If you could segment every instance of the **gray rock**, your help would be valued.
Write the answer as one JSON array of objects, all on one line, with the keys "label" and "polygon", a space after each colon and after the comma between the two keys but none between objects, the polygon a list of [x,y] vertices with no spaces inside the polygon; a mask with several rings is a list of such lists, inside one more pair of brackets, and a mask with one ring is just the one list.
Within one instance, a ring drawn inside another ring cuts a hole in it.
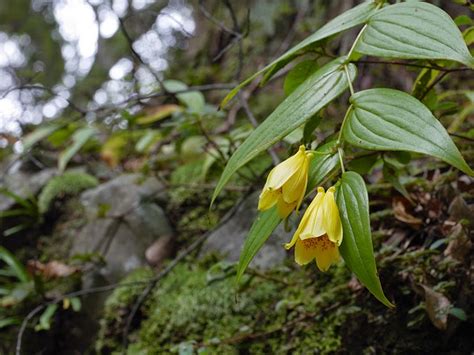
[{"label": "gray rock", "polygon": [[[0,181],[0,186],[5,188],[17,195],[23,198],[27,198],[36,195],[45,184],[56,174],[57,170],[54,168],[45,169],[38,172],[23,170],[21,161],[13,165]],[[15,205],[15,201],[7,196],[0,194],[0,211],[4,211],[9,209]]]},{"label": "gray rock", "polygon": [[93,189],[84,192],[81,196],[81,201],[86,211],[87,222],[74,240],[70,254],[73,255],[91,253],[99,253],[104,257],[106,264],[99,272],[106,282],[116,282],[133,269],[147,264],[145,254],[146,249],[160,238],[172,235],[173,231],[163,210],[156,202],[156,198],[163,198],[164,188],[156,178],[143,178],[139,173],[120,176]]},{"label": "gray rock", "polygon": [[[239,258],[245,239],[252,224],[257,215],[258,192],[248,197],[237,210],[234,216],[228,221],[213,232],[202,246],[201,255],[202,256],[212,253],[217,253],[225,258],[225,260],[231,262],[237,262]],[[284,230],[283,224],[280,224],[268,239],[264,245],[254,258],[250,266],[262,269],[268,269],[282,263],[289,253],[284,249],[283,244],[289,241],[293,234]]]}]

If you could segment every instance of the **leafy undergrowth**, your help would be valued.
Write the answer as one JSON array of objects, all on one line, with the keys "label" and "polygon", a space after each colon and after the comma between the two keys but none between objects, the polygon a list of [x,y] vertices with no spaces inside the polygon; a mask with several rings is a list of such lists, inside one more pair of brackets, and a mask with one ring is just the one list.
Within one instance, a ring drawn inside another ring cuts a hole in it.
[{"label": "leafy undergrowth", "polygon": [[[393,198],[393,193],[383,185],[372,185],[372,195],[379,197],[371,208],[374,231],[374,241],[379,272],[386,295],[397,305],[394,310],[387,309],[370,295],[350,274],[342,263],[325,273],[319,273],[313,264],[301,269],[292,263],[264,273],[250,271],[237,289],[235,283],[235,266],[213,260],[197,262],[191,258],[176,267],[154,290],[140,310],[137,320],[130,331],[127,352],[131,354],[194,353],[206,354],[287,353],[303,354],[312,353],[330,354],[335,353],[435,353],[464,354],[474,347],[473,295],[473,280],[470,268],[472,261],[472,193],[469,182],[462,177],[452,176],[448,173],[430,177],[427,184],[412,189],[413,204],[401,197]],[[95,350],[101,353],[120,353],[123,329],[127,315],[141,291],[140,287],[117,289],[108,300]],[[152,276],[151,270],[140,270],[130,276],[134,280]]]}]

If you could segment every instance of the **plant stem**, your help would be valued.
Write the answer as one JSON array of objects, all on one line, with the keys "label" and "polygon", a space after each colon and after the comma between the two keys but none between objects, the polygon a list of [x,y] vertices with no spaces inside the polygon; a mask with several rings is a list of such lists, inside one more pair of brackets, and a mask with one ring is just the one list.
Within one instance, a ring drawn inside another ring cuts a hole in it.
[{"label": "plant stem", "polygon": [[354,42],[351,47],[347,55],[347,58],[349,62],[351,58],[351,57],[360,38],[366,29],[367,28],[367,24],[364,25],[364,26],[358,34],[354,41]]},{"label": "plant stem", "polygon": [[343,119],[340,130],[338,136],[337,142],[337,146],[341,146],[340,145],[342,141],[342,132],[345,125],[347,119],[353,107],[354,106],[350,105]]},{"label": "plant stem", "polygon": [[341,168],[342,173],[345,173],[345,169],[343,161],[343,151],[341,147],[338,147],[338,152],[339,160]]},{"label": "plant stem", "polygon": [[349,89],[352,97],[353,94],[354,96],[354,90],[350,76],[348,70],[347,65],[344,65],[344,69],[346,76],[347,82],[348,80]]}]

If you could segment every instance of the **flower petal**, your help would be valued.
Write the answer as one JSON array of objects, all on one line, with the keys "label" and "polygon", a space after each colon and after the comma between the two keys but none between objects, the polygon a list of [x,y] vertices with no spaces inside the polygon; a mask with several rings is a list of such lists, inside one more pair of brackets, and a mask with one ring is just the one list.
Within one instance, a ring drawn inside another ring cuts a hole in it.
[{"label": "flower petal", "polygon": [[300,233],[300,237],[302,240],[314,237],[318,237],[326,233],[323,223],[323,211],[322,204],[325,197],[325,193],[323,188],[319,186],[318,192],[315,198],[308,209],[311,214],[308,219]]},{"label": "flower petal", "polygon": [[299,239],[296,243],[295,252],[295,262],[300,265],[305,265],[312,261],[316,257],[317,243],[315,240],[317,238],[312,238],[303,241]]},{"label": "flower petal", "polygon": [[300,168],[298,170],[294,175],[283,184],[282,189],[282,195],[285,202],[290,203],[297,202],[297,204],[301,203],[305,193],[308,177],[308,172],[309,160],[305,154],[301,162]]},{"label": "flower petal", "polygon": [[343,236],[343,231],[338,208],[334,196],[335,188],[331,186],[328,190],[325,196],[324,200],[322,204],[323,214],[323,226],[330,241],[339,245],[341,244]]},{"label": "flower petal", "polygon": [[293,211],[296,206],[296,202],[292,203],[287,203],[280,197],[278,200],[277,205],[278,213],[280,217],[280,218],[284,219],[288,217],[289,214]]},{"label": "flower petal", "polygon": [[329,240],[327,236],[322,236],[324,237],[314,238],[318,240],[315,250],[316,263],[319,270],[324,272],[328,270],[331,265],[336,263],[339,261],[340,257],[337,245]]},{"label": "flower petal", "polygon": [[268,188],[263,190],[259,197],[258,210],[263,211],[268,209],[274,206],[277,202],[281,194],[279,190],[275,190]]},{"label": "flower petal", "polygon": [[305,149],[304,145],[301,145],[297,153],[287,159],[276,166],[272,170],[268,176],[267,181],[264,187],[270,187],[276,190],[282,187],[284,183],[288,181],[300,168],[306,158]]},{"label": "flower petal", "polygon": [[314,209],[318,207],[320,203],[320,201],[324,195],[324,188],[318,188],[318,192],[316,196],[306,210],[300,222],[298,227],[293,236],[291,241],[285,244],[285,248],[288,250],[295,244],[300,237],[302,232],[307,226],[314,214]]}]

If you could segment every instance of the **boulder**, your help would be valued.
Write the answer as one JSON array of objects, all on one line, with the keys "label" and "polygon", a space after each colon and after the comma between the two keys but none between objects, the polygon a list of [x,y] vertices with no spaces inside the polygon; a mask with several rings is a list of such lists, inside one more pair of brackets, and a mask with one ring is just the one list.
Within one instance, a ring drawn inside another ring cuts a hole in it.
[{"label": "boulder", "polygon": [[98,253],[104,257],[105,265],[99,271],[105,282],[110,283],[117,282],[132,270],[147,264],[145,253],[148,247],[154,243],[160,238],[169,238],[173,233],[171,226],[162,208],[157,204],[157,200],[164,199],[164,186],[154,177],[145,178],[138,174],[126,174],[118,177],[93,189],[85,191],[81,196],[81,202],[86,212],[87,223],[83,227],[75,238],[70,253],[72,255],[94,253]]},{"label": "boulder", "polygon": [[[38,171],[32,171],[24,168],[22,162],[17,162],[7,171],[0,181],[0,186],[9,190],[9,191],[22,198],[28,198],[36,195],[45,184],[56,174],[57,170],[54,168],[48,168]],[[0,193],[0,211],[4,211],[13,207],[16,202],[11,198]]]},{"label": "boulder", "polygon": [[[223,259],[230,262],[238,262],[245,239],[252,224],[257,215],[258,191],[248,197],[242,203],[232,217],[225,223],[214,231],[205,242],[201,250],[201,257],[215,252],[225,258]],[[273,267],[282,263],[289,253],[284,249],[283,244],[289,241],[293,234],[284,230],[283,224],[280,224],[268,239],[264,245],[254,258],[250,266],[262,269],[268,269]]]}]

